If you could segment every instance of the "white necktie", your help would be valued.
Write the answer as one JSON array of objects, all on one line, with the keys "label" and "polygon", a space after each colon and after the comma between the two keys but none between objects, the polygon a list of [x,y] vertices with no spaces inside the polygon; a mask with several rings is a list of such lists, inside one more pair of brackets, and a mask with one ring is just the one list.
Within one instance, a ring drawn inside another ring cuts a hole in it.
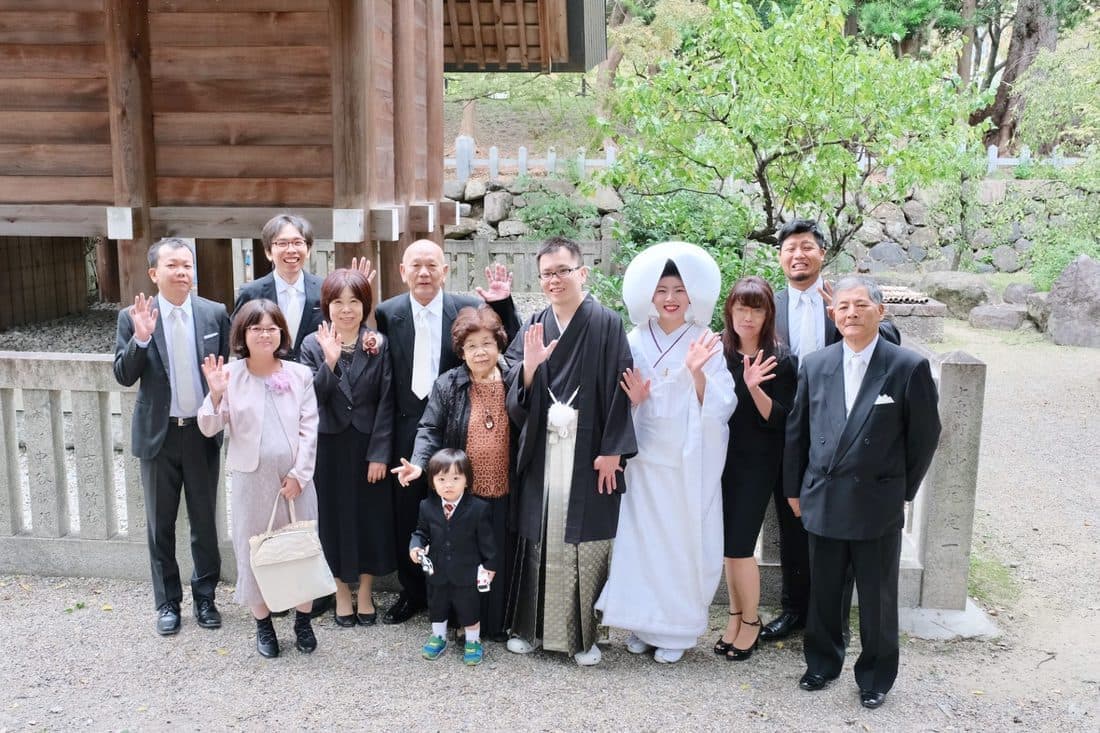
[{"label": "white necktie", "polygon": [[431,364],[431,327],[428,320],[428,309],[421,309],[415,319],[415,333],[413,367],[411,386],[413,393],[420,399],[424,399],[430,391],[432,383]]},{"label": "white necktie", "polygon": [[298,303],[298,293],[297,289],[292,287],[285,291],[286,308],[284,313],[290,335],[291,347],[296,341],[297,335],[301,320],[302,310]]},{"label": "white necktie", "polygon": [[866,366],[863,360],[855,355],[851,355],[848,359],[845,366],[845,395],[846,417],[850,412],[860,389]]},{"label": "white necktie", "polygon": [[817,349],[816,329],[814,307],[813,301],[808,291],[802,293],[800,297],[801,321],[799,336],[798,357],[802,359]]},{"label": "white necktie", "polygon": [[188,332],[183,308],[177,307],[173,312],[171,370],[175,377],[176,401],[182,413],[179,417],[189,417],[196,414],[198,403],[192,378],[192,365],[195,360],[193,341],[194,336]]}]

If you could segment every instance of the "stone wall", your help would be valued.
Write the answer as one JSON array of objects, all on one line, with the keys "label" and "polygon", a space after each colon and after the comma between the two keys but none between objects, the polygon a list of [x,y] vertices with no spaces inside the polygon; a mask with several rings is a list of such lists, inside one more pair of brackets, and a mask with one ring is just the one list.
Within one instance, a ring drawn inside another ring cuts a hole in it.
[{"label": "stone wall", "polygon": [[[966,206],[961,208],[958,193],[919,190],[901,204],[882,203],[867,213],[864,222],[832,266],[837,271],[870,273],[903,272],[921,273],[962,269],[978,272],[1015,272],[1027,266],[1034,236],[1044,227],[1063,223],[1063,199],[1071,194],[1059,183],[1045,180],[987,180],[979,181]],[[448,239],[531,239],[522,209],[557,196],[566,198],[577,210],[587,208],[578,221],[582,239],[611,239],[615,223],[622,220],[622,200],[614,190],[602,185],[585,194],[568,180],[548,178],[493,179],[445,182],[444,196],[462,203],[460,223],[444,228]],[[962,225],[960,211],[965,211],[966,225]]]}]

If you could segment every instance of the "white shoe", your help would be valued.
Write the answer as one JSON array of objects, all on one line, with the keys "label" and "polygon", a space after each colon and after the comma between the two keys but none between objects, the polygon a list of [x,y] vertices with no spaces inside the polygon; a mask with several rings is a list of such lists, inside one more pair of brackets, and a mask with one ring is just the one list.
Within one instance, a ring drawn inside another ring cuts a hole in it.
[{"label": "white shoe", "polygon": [[639,638],[634,633],[630,633],[626,640],[625,644],[628,651],[633,654],[642,654],[653,648],[651,646]]},{"label": "white shoe", "polygon": [[684,654],[684,650],[676,649],[672,649],[658,648],[654,655],[654,659],[657,663],[670,664],[680,661]]},{"label": "white shoe", "polygon": [[537,648],[538,644],[532,644],[525,640],[519,637],[511,637],[506,643],[507,650],[513,653],[520,654],[527,654],[532,652]]},{"label": "white shoe", "polygon": [[574,655],[574,659],[579,666],[593,666],[598,664],[602,659],[602,654],[598,646],[594,644],[592,648],[586,651],[579,652]]}]

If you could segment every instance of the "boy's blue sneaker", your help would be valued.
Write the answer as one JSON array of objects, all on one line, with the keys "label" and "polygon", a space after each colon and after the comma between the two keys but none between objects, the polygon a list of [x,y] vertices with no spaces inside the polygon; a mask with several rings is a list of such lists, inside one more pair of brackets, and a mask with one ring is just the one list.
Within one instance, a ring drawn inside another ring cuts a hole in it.
[{"label": "boy's blue sneaker", "polygon": [[422,649],[422,655],[425,659],[432,660],[438,659],[447,647],[447,642],[443,637],[432,635]]},{"label": "boy's blue sneaker", "polygon": [[475,666],[481,663],[484,655],[482,643],[479,641],[474,642],[466,641],[464,648],[463,661],[468,666]]}]

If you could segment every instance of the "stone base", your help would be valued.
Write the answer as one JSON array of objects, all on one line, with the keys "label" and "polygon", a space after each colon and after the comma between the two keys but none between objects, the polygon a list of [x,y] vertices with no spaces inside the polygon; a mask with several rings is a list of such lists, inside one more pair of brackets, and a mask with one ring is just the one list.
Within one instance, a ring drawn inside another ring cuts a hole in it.
[{"label": "stone base", "polygon": [[930,640],[976,639],[994,639],[1000,637],[1002,632],[985,612],[970,599],[967,599],[965,610],[951,610],[901,607],[899,611],[899,631],[913,637]]},{"label": "stone base", "polygon": [[1012,331],[1018,329],[1023,325],[1027,315],[1027,306],[1011,304],[979,305],[970,311],[969,322],[972,327],[979,329],[987,329]]},{"label": "stone base", "polygon": [[917,304],[903,303],[887,303],[886,312],[902,334],[903,340],[911,338],[927,343],[935,343],[942,342],[944,338],[944,319],[948,314],[946,305],[938,301],[930,299],[926,302]]}]

